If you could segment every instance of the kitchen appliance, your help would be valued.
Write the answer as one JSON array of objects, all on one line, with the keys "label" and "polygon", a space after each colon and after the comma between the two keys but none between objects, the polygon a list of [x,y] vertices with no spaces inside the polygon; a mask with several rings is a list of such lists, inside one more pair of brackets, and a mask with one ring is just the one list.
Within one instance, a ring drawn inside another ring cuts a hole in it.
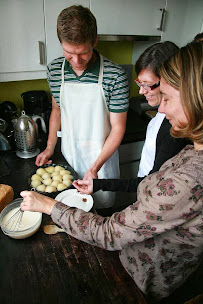
[{"label": "kitchen appliance", "polygon": [[17,118],[17,111],[18,113],[16,105],[13,102],[9,101],[5,101],[0,103],[0,118],[1,118],[8,122],[9,124],[13,119]]},{"label": "kitchen appliance", "polygon": [[34,157],[39,154],[38,141],[38,127],[36,122],[37,118],[41,120],[42,127],[44,132],[46,132],[46,128],[44,120],[40,116],[36,115],[32,117],[29,116],[25,114],[25,111],[22,111],[22,115],[18,118],[15,124],[14,134],[15,138],[17,151],[16,152],[17,156],[21,158],[30,158]]},{"label": "kitchen appliance", "polygon": [[13,120],[17,119],[17,108],[15,104],[10,101],[5,101],[0,103],[0,151],[11,150],[15,150],[16,148],[15,144],[14,131],[14,127],[12,121]]},{"label": "kitchen appliance", "polygon": [[4,151],[11,150],[11,147],[8,140],[7,139],[1,132],[0,134],[0,151]]},{"label": "kitchen appliance", "polygon": [[26,114],[31,116],[34,115],[38,115],[42,117],[45,122],[46,126],[48,127],[49,118],[50,114],[50,104],[47,93],[45,91],[41,90],[34,90],[32,91],[27,91],[22,93],[21,96],[23,98],[24,106],[24,110]]}]

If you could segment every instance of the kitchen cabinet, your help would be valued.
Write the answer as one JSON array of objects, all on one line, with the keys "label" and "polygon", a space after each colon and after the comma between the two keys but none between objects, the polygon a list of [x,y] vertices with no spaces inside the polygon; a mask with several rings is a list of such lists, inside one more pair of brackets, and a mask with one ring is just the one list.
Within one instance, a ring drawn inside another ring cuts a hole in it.
[{"label": "kitchen cabinet", "polygon": [[[0,38],[1,42],[0,47],[0,81],[9,81],[35,79],[46,79],[46,64],[56,57],[62,56],[62,51],[56,33],[56,25],[57,17],[61,10],[64,8],[74,4],[80,4],[75,0],[62,0],[58,1],[50,0],[2,0],[0,3],[0,25],[1,29]],[[85,6],[89,7],[89,0],[82,0],[81,3]]]},{"label": "kitchen cabinet", "polygon": [[[163,29],[161,33],[161,41],[171,41],[175,43],[180,47],[184,46],[189,42],[193,40],[197,33],[201,33],[203,30],[203,0],[168,0],[167,3],[165,14],[163,22]],[[132,64],[136,64],[135,63],[143,52],[146,49],[151,46],[155,42],[151,41],[135,41],[134,43],[132,57]]]},{"label": "kitchen cabinet", "polygon": [[40,78],[44,75],[46,68],[45,58],[43,58],[44,51],[45,37],[43,9],[43,0],[0,0],[0,25],[1,29],[0,34],[0,81],[5,81],[25,79]]},{"label": "kitchen cabinet", "polygon": [[172,41],[180,47],[184,46],[189,42],[193,40],[196,35],[197,34],[203,31],[203,0],[178,0],[180,1],[172,0],[167,1],[167,6],[165,22],[161,38],[161,41],[165,41],[167,40]]},{"label": "kitchen cabinet", "polygon": [[90,0],[90,8],[97,20],[98,28],[98,34],[111,35],[139,35],[156,36],[160,36],[161,32],[160,27],[162,15],[162,9],[165,9],[165,0],[155,0],[151,1],[145,0],[125,0],[127,1],[119,0]]}]

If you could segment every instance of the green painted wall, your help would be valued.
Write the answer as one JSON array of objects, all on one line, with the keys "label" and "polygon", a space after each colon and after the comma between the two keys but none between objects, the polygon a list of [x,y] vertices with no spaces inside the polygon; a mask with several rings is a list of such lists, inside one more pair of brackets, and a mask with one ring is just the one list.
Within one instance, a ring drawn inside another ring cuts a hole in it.
[{"label": "green painted wall", "polygon": [[[9,100],[15,103],[19,109],[19,110],[23,109],[23,101],[21,97],[21,94],[26,91],[33,90],[45,90],[48,94],[51,100],[49,87],[45,78],[41,80],[32,80],[20,81],[4,82],[0,83],[0,102],[4,101]],[[98,42],[96,49],[103,55],[113,61],[119,64],[132,64],[133,41],[117,41],[115,42]],[[133,80],[136,78],[134,70],[133,68],[132,83],[130,89],[130,96],[134,96],[137,95],[137,90],[136,85]]]},{"label": "green painted wall", "polygon": [[48,84],[45,78],[41,80],[32,80],[20,81],[4,82],[0,83],[0,102],[8,100],[14,102],[18,108],[20,112],[23,108],[23,101],[21,97],[21,94],[26,91],[35,90],[45,90],[49,95],[50,97],[50,92]]}]

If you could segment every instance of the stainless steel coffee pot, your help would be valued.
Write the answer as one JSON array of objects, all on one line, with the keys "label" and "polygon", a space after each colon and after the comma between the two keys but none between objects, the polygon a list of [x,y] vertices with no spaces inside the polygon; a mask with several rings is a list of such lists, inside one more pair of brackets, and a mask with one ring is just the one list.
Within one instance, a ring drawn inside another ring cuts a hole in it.
[{"label": "stainless steel coffee pot", "polygon": [[14,135],[16,143],[17,150],[16,153],[20,158],[30,158],[34,157],[39,154],[40,151],[38,147],[38,127],[36,121],[38,119],[40,119],[43,127],[43,130],[46,132],[45,122],[43,121],[42,117],[36,115],[32,117],[29,116],[25,114],[25,111],[22,111],[20,116],[15,123]]}]

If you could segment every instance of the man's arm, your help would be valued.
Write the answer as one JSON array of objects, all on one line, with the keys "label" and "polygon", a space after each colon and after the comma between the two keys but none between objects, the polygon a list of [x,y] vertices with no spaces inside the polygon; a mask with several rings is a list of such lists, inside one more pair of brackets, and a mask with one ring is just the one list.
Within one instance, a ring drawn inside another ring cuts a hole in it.
[{"label": "man's arm", "polygon": [[59,131],[61,127],[61,114],[59,106],[56,103],[53,97],[52,98],[52,109],[49,121],[49,132],[46,149],[37,156],[35,164],[38,166],[43,166],[41,165],[47,164],[52,162],[52,161],[48,159],[53,155],[54,151],[57,141],[57,131]]},{"label": "man's arm", "polygon": [[84,177],[84,179],[89,179],[96,178],[98,177],[97,173],[105,162],[109,159],[119,146],[123,138],[125,132],[126,126],[127,112],[119,113],[110,112],[110,118],[111,130],[109,135],[105,142],[102,150],[99,156],[98,157],[86,173]]}]

